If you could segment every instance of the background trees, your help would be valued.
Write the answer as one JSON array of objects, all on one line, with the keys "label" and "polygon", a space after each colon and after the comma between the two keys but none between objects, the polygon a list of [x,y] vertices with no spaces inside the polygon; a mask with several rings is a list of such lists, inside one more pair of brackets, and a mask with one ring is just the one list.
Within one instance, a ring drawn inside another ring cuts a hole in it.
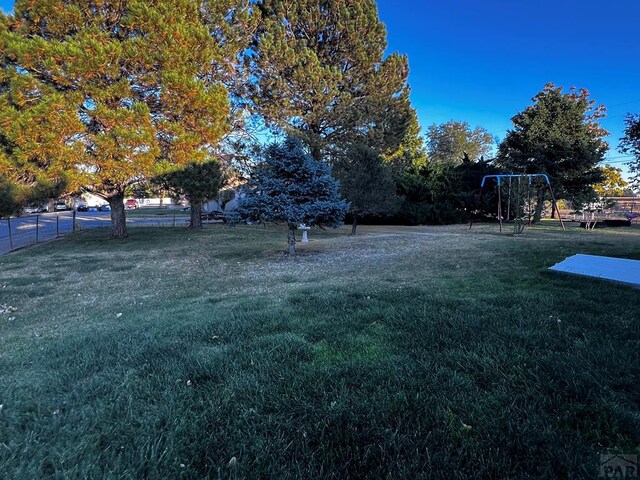
[{"label": "background trees", "polygon": [[594,186],[594,189],[598,196],[603,197],[610,197],[623,195],[626,188],[629,184],[622,176],[622,169],[614,167],[610,165],[605,165],[604,167],[600,167],[602,175],[602,181]]},{"label": "background trees", "polygon": [[[249,109],[268,124],[304,140],[313,158],[333,164],[342,180],[342,190],[351,204],[356,227],[359,217],[390,212],[397,193],[404,197],[405,221],[438,223],[464,220],[473,209],[479,174],[497,168],[520,173],[548,173],[560,198],[572,200],[589,198],[605,171],[597,167],[608,147],[598,121],[604,114],[585,90],[564,90],[549,83],[533,100],[533,104],[513,118],[514,126],[500,146],[496,163],[482,160],[491,152],[493,140],[486,130],[458,120],[429,126],[426,150],[418,121],[409,99],[407,57],[386,53],[386,31],[378,16],[375,1],[244,0],[107,0],[100,2],[47,0],[37,1],[17,0],[14,14],[0,17],[0,172],[15,204],[65,192],[92,191],[112,204],[112,237],[127,236],[122,199],[131,186],[162,174],[178,183],[206,173],[181,169],[215,156],[227,172],[253,163],[246,153],[250,144],[242,135]],[[629,116],[620,151],[639,155],[638,116]],[[211,172],[196,189],[217,190],[220,172]],[[192,225],[198,227],[200,195],[190,194],[194,202]],[[541,191],[536,218],[545,199]],[[637,174],[640,168],[637,161],[630,167]],[[182,183],[175,191],[186,192]]]},{"label": "background trees", "polygon": [[288,138],[283,143],[270,145],[264,150],[262,160],[254,166],[247,184],[243,190],[244,196],[240,198],[238,212],[239,218],[255,222],[283,222],[288,224],[288,250],[290,254],[295,253],[295,231],[299,224],[336,227],[342,222],[349,206],[339,195],[339,184],[331,175],[330,167],[324,163],[316,160],[305,150],[303,145],[298,139]]},{"label": "background trees", "polygon": [[[422,165],[411,168],[396,177],[398,195],[403,199],[398,215],[398,221],[409,224],[450,224],[468,221],[470,217],[479,206],[479,196],[480,184],[483,176],[498,173],[498,169],[491,161],[485,160],[474,162],[465,157],[460,165],[455,166],[449,163],[428,162]],[[481,210],[487,211],[487,203],[493,199],[490,193],[483,197],[484,204]]]},{"label": "background trees", "polygon": [[350,212],[352,219],[352,229],[351,234],[355,236],[359,218],[363,216],[373,216],[388,215],[394,213],[399,205],[399,199],[396,194],[396,186],[389,167],[375,151],[364,145],[358,144],[349,149],[344,157],[337,161],[334,169],[336,177],[340,180],[340,190],[350,203]]},{"label": "background trees", "polygon": [[190,228],[197,229],[202,228],[202,205],[206,201],[217,197],[226,180],[220,164],[217,160],[212,160],[202,163],[191,163],[179,170],[172,171],[158,176],[153,179],[154,184],[173,193],[174,195],[179,196],[183,195],[190,201],[191,211]]},{"label": "background trees", "polygon": [[408,169],[396,177],[398,195],[403,199],[400,210],[398,221],[409,225],[426,224],[455,223],[459,221],[459,216],[453,201],[456,195],[456,190],[453,165],[428,162],[423,165],[416,166]]},{"label": "background trees", "polygon": [[382,157],[389,166],[394,174],[400,174],[409,169],[425,165],[427,161],[427,155],[424,143],[424,139],[421,133],[421,128],[415,110],[411,109],[406,129],[402,138],[397,148],[382,153]]},{"label": "background trees", "polygon": [[[394,53],[385,57],[386,30],[379,20],[375,0],[360,1],[260,0],[256,4],[261,20],[248,57],[255,81],[251,86],[250,106],[266,123],[300,139],[307,145],[313,158],[336,163],[336,170],[344,181],[342,191],[353,205],[354,229],[360,214],[378,214],[388,209],[395,199],[393,181],[379,154],[384,154],[387,161],[400,170],[405,163],[412,163],[419,131],[416,115],[410,104],[407,81],[408,67],[407,58]],[[370,189],[375,182],[379,199]]]},{"label": "background trees", "polygon": [[471,128],[467,122],[462,122],[452,120],[443,124],[433,124],[428,128],[427,137],[428,154],[429,160],[438,163],[447,163],[453,165],[457,165],[461,164],[465,156],[472,161],[476,161],[490,153],[493,143],[493,138],[484,128],[480,127]]},{"label": "background trees", "polygon": [[[597,164],[603,160],[608,147],[603,137],[608,134],[597,121],[605,115],[604,107],[595,105],[595,101],[591,99],[587,90],[571,88],[568,93],[563,93],[563,88],[548,83],[533,99],[533,104],[512,118],[513,129],[509,130],[506,137],[499,147],[498,164],[507,170],[517,173],[545,173],[549,175],[557,197],[571,200],[578,197],[584,198],[585,194],[593,194],[593,185],[602,180],[602,173]],[[544,191],[540,190],[534,217],[535,222],[539,220],[542,212],[545,195]]]},{"label": "background trees", "polygon": [[620,153],[631,154],[635,156],[635,160],[629,163],[629,169],[632,174],[631,185],[636,189],[640,189],[640,115],[628,114],[625,119],[625,126],[624,135],[621,140],[619,147]]}]

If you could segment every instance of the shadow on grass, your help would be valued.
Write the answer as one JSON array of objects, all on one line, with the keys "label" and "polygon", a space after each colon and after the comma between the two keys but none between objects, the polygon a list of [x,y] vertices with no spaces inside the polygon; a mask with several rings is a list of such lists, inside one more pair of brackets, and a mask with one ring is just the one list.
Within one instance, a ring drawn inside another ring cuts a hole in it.
[{"label": "shadow on grass", "polygon": [[[600,452],[640,453],[640,375],[637,364],[640,301],[635,291],[624,286],[548,273],[545,268],[574,252],[637,256],[637,237],[566,235],[533,230],[520,239],[475,232],[415,230],[372,229],[356,240],[334,232],[317,232],[306,254],[296,258],[283,257],[286,231],[276,228],[214,228],[195,233],[184,229],[133,229],[125,242],[110,242],[105,231],[89,231],[0,260],[2,301],[18,307],[11,320],[0,314],[0,470],[14,478],[595,478]],[[227,465],[232,456],[238,460],[232,470]]]}]

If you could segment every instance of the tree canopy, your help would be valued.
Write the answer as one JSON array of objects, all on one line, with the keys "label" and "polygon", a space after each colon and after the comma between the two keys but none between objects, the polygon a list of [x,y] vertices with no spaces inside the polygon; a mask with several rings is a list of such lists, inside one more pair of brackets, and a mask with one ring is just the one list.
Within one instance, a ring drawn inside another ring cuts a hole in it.
[{"label": "tree canopy", "polygon": [[408,64],[406,57],[393,53],[385,57],[386,44],[386,29],[379,19],[375,0],[296,0],[259,0],[257,4],[262,20],[251,49],[251,59],[255,81],[251,99],[256,112],[263,116],[268,124],[275,125],[304,140],[310,146],[313,157],[319,159],[327,148],[337,146],[344,148],[355,143],[364,143],[381,151],[395,149],[403,137],[412,112],[407,84]]},{"label": "tree canopy", "polygon": [[[23,205],[32,201],[40,201],[59,194],[68,186],[70,174],[73,170],[73,159],[82,154],[82,147],[74,141],[80,122],[76,112],[66,104],[63,95],[15,68],[0,49],[0,59],[2,66],[0,73],[0,175],[4,176],[4,181],[13,184],[14,198],[18,205]],[[9,18],[0,16],[0,32],[6,29]]]},{"label": "tree canopy", "polygon": [[428,129],[427,136],[428,156],[429,160],[438,163],[447,163],[455,166],[461,164],[464,158],[466,158],[476,161],[490,153],[493,143],[493,138],[486,129],[479,127],[472,129],[468,123],[464,122],[451,120],[443,124],[433,124]]},{"label": "tree canopy", "polygon": [[335,165],[335,174],[340,181],[341,191],[350,204],[350,212],[352,219],[352,234],[355,235],[358,223],[358,219],[364,216],[377,216],[394,213],[399,205],[399,199],[396,194],[396,186],[390,168],[379,154],[365,145],[357,144],[350,148],[347,153]]},{"label": "tree canopy", "polygon": [[601,197],[610,197],[623,195],[626,188],[629,184],[622,176],[622,169],[608,165],[601,167],[601,169],[603,180],[594,186],[596,193]]},{"label": "tree canopy", "polygon": [[190,228],[202,228],[201,214],[202,212],[202,204],[206,201],[217,197],[226,180],[220,164],[217,160],[210,160],[203,163],[191,163],[180,169],[169,172],[158,176],[153,179],[153,183],[158,186],[173,193],[176,196],[184,195],[189,200],[191,207],[191,215]]},{"label": "tree canopy", "polygon": [[424,143],[424,140],[421,134],[421,127],[418,120],[416,112],[412,109],[409,116],[409,120],[404,135],[396,149],[390,149],[382,154],[385,162],[389,164],[393,173],[398,174],[415,167],[425,166],[427,159],[427,154]]},{"label": "tree canopy", "polygon": [[[475,162],[466,157],[460,165],[455,166],[449,163],[429,162],[409,169],[396,177],[398,195],[403,199],[399,214],[399,219],[408,224],[448,224],[468,221],[470,217],[478,208],[480,184],[484,175],[500,173],[489,160],[482,160]],[[479,209],[487,212],[487,204],[492,198],[490,193],[483,197],[483,204]]]},{"label": "tree canopy", "polygon": [[[229,126],[228,95],[218,74],[228,57],[237,54],[237,44],[214,41],[216,34],[224,35],[221,25],[233,18],[229,13],[239,2],[164,0],[149,2],[138,0],[90,2],[79,0],[45,0],[37,2],[17,0],[14,15],[2,17],[0,37],[7,88],[0,100],[0,127],[15,147],[10,158],[3,161],[3,167],[30,171],[27,182],[43,174],[52,178],[64,177],[70,190],[87,190],[109,201],[112,206],[112,237],[127,236],[122,201],[126,187],[169,166],[206,160],[209,146],[216,144]],[[218,25],[208,24],[214,18]]]},{"label": "tree canopy", "polygon": [[285,222],[289,228],[288,244],[290,253],[295,253],[295,238],[294,233],[298,225],[337,227],[343,220],[349,206],[341,197],[339,191],[339,184],[331,175],[331,169],[327,164],[316,160],[307,152],[300,140],[291,137],[279,144],[272,144],[265,148],[261,158],[252,169],[250,178],[242,191],[237,214],[239,218],[254,222]]},{"label": "tree canopy", "polygon": [[635,189],[640,189],[640,115],[628,114],[625,119],[625,130],[619,146],[619,151],[622,153],[634,155],[635,159],[629,163],[629,169],[632,174],[631,183]]},{"label": "tree canopy", "polygon": [[[516,173],[545,173],[549,175],[557,197],[566,199],[581,198],[593,191],[593,186],[602,180],[602,172],[598,166],[609,148],[604,138],[608,133],[599,125],[599,119],[605,116],[605,107],[597,106],[587,90],[571,88],[566,94],[561,87],[548,83],[533,99],[533,104],[512,118],[513,126],[499,147],[498,164],[508,171]],[[544,196],[540,194],[535,216],[537,221],[541,213]]]}]

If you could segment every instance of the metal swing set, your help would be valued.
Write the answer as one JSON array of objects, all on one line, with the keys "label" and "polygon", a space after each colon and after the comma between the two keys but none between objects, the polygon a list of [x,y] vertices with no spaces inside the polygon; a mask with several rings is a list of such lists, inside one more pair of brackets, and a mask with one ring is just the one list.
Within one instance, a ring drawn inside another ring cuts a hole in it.
[{"label": "metal swing set", "polygon": [[[515,208],[516,211],[514,221],[522,220],[517,217],[522,210],[522,194],[521,196],[523,179],[526,179],[526,193],[527,217],[527,222],[530,227],[532,222],[531,207],[531,193],[533,180],[537,178],[542,179],[548,188],[552,199],[552,209],[555,208],[563,230],[566,230],[565,226],[560,214],[550,180],[546,174],[499,174],[495,175],[487,175],[482,178],[479,202],[480,207],[478,211],[482,212],[482,199],[485,185],[489,179],[496,179],[497,189],[497,210],[500,232],[502,232],[504,220],[503,219],[502,194],[502,184],[504,183],[508,185],[507,200],[507,222],[511,220],[511,206],[512,202],[511,197],[512,188],[514,182],[518,192]],[[470,230],[473,225],[473,215],[469,227]]]}]

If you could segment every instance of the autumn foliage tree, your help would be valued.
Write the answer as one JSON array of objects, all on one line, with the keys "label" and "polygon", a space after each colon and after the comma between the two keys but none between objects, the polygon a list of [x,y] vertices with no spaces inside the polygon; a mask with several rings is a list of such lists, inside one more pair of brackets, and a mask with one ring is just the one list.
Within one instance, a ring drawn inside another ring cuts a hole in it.
[{"label": "autumn foliage tree", "polygon": [[31,181],[39,175],[64,176],[70,190],[89,191],[107,200],[111,206],[112,238],[127,236],[123,199],[126,187],[169,167],[204,161],[210,147],[218,142],[228,127],[228,94],[218,75],[228,56],[237,54],[238,45],[215,41],[220,31],[211,21],[227,22],[235,17],[227,15],[239,2],[224,1],[158,0],[152,2],[137,0],[107,0],[99,2],[80,0],[17,0],[14,14],[1,19],[0,46],[9,87],[0,104],[0,124],[15,146],[13,155],[0,168],[12,170],[33,169],[26,180]]},{"label": "autumn foliage tree", "polygon": [[610,165],[606,165],[600,168],[603,180],[594,186],[595,191],[599,197],[614,197],[623,195],[625,190],[629,184],[623,177],[623,173],[622,169]]},{"label": "autumn foliage tree", "polygon": [[[82,155],[82,147],[74,141],[81,124],[76,111],[67,104],[63,95],[52,88],[42,84],[32,77],[16,69],[0,50],[0,60],[2,64],[0,71],[0,174],[6,184],[10,185],[13,193],[13,211],[30,202],[43,201],[62,193],[69,183],[70,173],[74,168],[74,159]],[[0,16],[0,31],[7,26],[9,18]]]}]

